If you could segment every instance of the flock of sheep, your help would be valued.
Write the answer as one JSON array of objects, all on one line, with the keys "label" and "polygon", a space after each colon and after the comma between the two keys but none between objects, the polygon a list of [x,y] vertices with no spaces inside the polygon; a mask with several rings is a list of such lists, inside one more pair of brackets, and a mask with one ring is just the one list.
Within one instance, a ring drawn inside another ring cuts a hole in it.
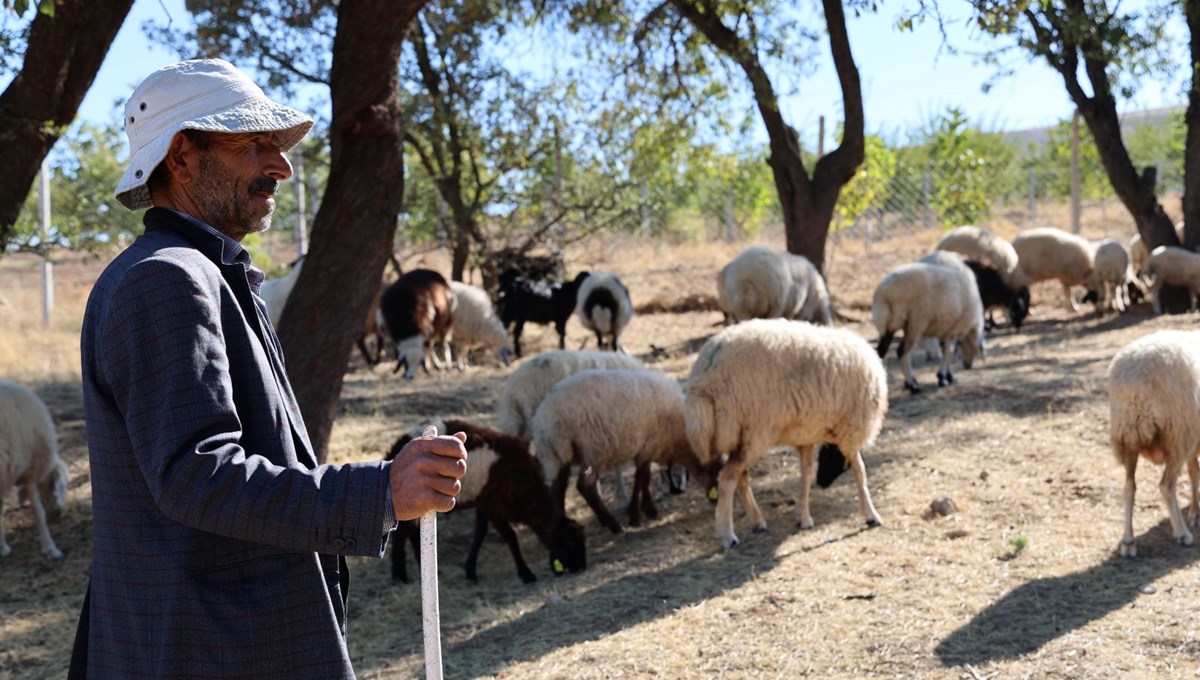
[{"label": "flock of sheep", "polygon": [[[956,383],[951,364],[960,356],[965,369],[985,353],[985,335],[999,309],[1017,329],[1029,314],[1031,283],[1059,280],[1072,310],[1078,307],[1071,288],[1082,285],[1099,310],[1125,311],[1134,297],[1148,294],[1157,313],[1163,284],[1182,286],[1200,295],[1200,255],[1168,246],[1146,253],[1137,236],[1129,245],[1112,239],[1096,243],[1053,228],[1031,229],[1009,242],[984,229],[966,225],[947,232],[933,252],[887,273],[874,290],[870,315],[879,337],[875,348],[858,334],[835,326],[828,289],[819,271],[803,257],[761,245],[747,248],[717,273],[717,301],[728,325],[703,343],[684,385],[625,353],[620,337],[634,314],[629,292],[613,273],[583,273],[550,281],[514,270],[501,275],[496,296],[425,269],[412,270],[381,290],[363,334],[378,334],[391,343],[397,364],[412,379],[417,366],[464,367],[471,349],[491,350],[507,366],[511,347],[519,358],[521,329],[526,322],[555,325],[560,347],[528,359],[507,376],[496,398],[497,429],[458,420],[436,421],[441,431],[466,431],[471,461],[458,504],[476,509],[475,531],[466,566],[467,577],[476,579],[478,551],[490,526],[507,542],[522,581],[537,579],[524,560],[512,524],[527,525],[547,549],[553,574],[583,570],[587,564],[583,527],[566,514],[565,493],[576,470],[575,486],[603,526],[617,533],[624,529],[596,489],[599,478],[614,472],[629,526],[659,514],[650,485],[652,464],[668,469],[671,492],[682,492],[691,477],[715,505],[715,537],[727,549],[738,545],[732,505],[739,496],[754,532],[767,529],[749,481],[749,468],[773,446],[793,446],[799,455],[801,476],[795,521],[802,530],[814,526],[808,496],[813,479],[826,486],[844,469],[853,469],[860,513],[870,527],[883,522],[871,499],[861,452],[875,441],[888,409],[887,378],[883,361],[896,335],[906,390],[920,392],[910,358],[927,339],[939,349],[938,387]],[[1109,370],[1113,452],[1126,468],[1125,525],[1119,553],[1137,555],[1132,529],[1134,474],[1140,456],[1165,467],[1160,487],[1176,540],[1190,546],[1200,518],[1200,417],[1200,338],[1191,332],[1159,332],[1132,343],[1116,355]],[[58,455],[53,423],[44,405],[29,389],[0,380],[0,500],[15,485],[32,505],[46,556],[62,558],[46,526],[46,506],[63,507],[68,470]],[[565,349],[565,326],[572,315],[596,336],[598,351]],[[416,523],[400,527],[393,543],[393,577],[406,582],[405,541],[416,543]],[[263,297],[276,322],[295,272],[264,284]],[[1184,517],[1174,487],[1185,462],[1192,485],[1192,503]],[[392,447],[389,458],[429,423],[420,423]],[[634,468],[633,493],[625,492],[621,470]],[[11,553],[0,523],[0,557]]]}]

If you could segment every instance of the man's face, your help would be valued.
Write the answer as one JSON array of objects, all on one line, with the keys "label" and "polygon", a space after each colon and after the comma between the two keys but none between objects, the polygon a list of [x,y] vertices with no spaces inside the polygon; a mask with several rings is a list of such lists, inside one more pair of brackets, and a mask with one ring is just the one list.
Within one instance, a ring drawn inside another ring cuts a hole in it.
[{"label": "man's face", "polygon": [[199,174],[190,187],[190,191],[205,220],[215,228],[240,240],[246,234],[264,231],[270,227],[280,180],[291,176],[290,164],[274,144],[270,133],[251,133],[247,134],[213,134],[209,136],[209,148],[200,151]]}]

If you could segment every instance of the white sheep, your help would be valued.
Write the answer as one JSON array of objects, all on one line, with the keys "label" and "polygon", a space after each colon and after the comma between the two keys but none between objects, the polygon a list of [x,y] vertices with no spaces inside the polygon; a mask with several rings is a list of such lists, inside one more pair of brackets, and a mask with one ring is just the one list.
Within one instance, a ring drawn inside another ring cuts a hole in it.
[{"label": "white sheep", "polygon": [[291,270],[284,276],[264,281],[261,286],[259,296],[264,302],[273,327],[278,327],[284,307],[301,271],[304,259],[302,256],[294,264]]},{"label": "white sheep", "polygon": [[1102,309],[1114,310],[1124,313],[1131,303],[1128,288],[1130,284],[1141,287],[1140,281],[1133,275],[1130,263],[1130,255],[1123,243],[1114,239],[1104,239],[1097,244],[1094,257],[1096,281],[1099,287],[1097,291],[1097,306]]},{"label": "white sheep", "polygon": [[496,412],[498,424],[501,430],[515,436],[526,438],[531,436],[531,424],[536,410],[550,390],[561,380],[584,370],[601,368],[638,369],[645,367],[639,360],[626,354],[596,351],[552,350],[538,355],[524,362],[505,379],[496,402]]},{"label": "white sheep", "polygon": [[900,350],[900,359],[904,372],[904,386],[912,393],[920,392],[920,388],[913,374],[911,354],[923,338],[936,338],[942,349],[941,366],[937,374],[939,387],[955,383],[950,366],[950,360],[955,342],[959,343],[965,368],[970,369],[976,357],[984,354],[984,325],[983,306],[973,273],[962,263],[950,266],[919,262],[900,266],[891,272],[874,290],[872,305],[872,319],[879,334],[878,355],[884,358],[896,332],[903,331],[904,335]]},{"label": "white sheep", "polygon": [[54,541],[47,526],[46,503],[56,514],[66,506],[69,472],[67,465],[59,456],[55,428],[47,407],[37,395],[25,386],[0,379],[0,557],[7,557],[13,550],[6,541],[3,523],[3,501],[9,491],[16,486],[20,489],[20,498],[30,500],[39,533],[42,554],[52,559],[59,560],[65,557]]},{"label": "white sheep", "polygon": [[705,343],[694,364],[686,388],[687,437],[702,464],[730,455],[720,475],[715,525],[717,538],[727,549],[739,544],[733,529],[733,497],[739,491],[755,530],[766,530],[766,523],[749,486],[748,469],[774,445],[795,446],[800,456],[801,485],[797,501],[798,525],[805,530],[814,526],[809,507],[809,492],[816,467],[815,451],[823,443],[838,445],[854,470],[860,509],[869,526],[883,523],[870,498],[860,449],[870,445],[880,430],[887,410],[887,381],[883,365],[864,339],[850,331],[780,319],[752,320],[724,329]]},{"label": "white sheep", "polygon": [[[1200,293],[1200,254],[1176,246],[1160,246],[1152,251],[1142,272],[1152,279],[1150,295],[1155,314],[1162,314],[1161,290],[1166,285],[1188,288],[1190,300],[1194,300]],[[1193,304],[1189,301],[1189,310]]]},{"label": "white sheep", "polygon": [[[633,316],[633,306],[628,290],[615,273],[591,273],[581,284],[577,293],[575,313],[584,327],[594,332],[600,349],[608,348],[617,351],[625,351],[619,340],[620,333],[627,327]],[[606,342],[606,338],[611,338],[611,346]]]},{"label": "white sheep", "polygon": [[509,365],[510,357],[509,340],[507,331],[495,312],[492,302],[486,291],[476,286],[457,281],[450,281],[449,284],[457,302],[453,323],[451,327],[449,344],[457,361],[457,366],[460,371],[465,370],[469,352],[478,347],[495,350],[500,361],[505,365]]},{"label": "white sheep", "polygon": [[[1136,486],[1135,474],[1139,456],[1164,467],[1159,487],[1175,539],[1182,545],[1193,545],[1194,539],[1190,527],[1200,526],[1200,499],[1197,492],[1200,481],[1200,464],[1196,461],[1200,447],[1200,350],[1200,333],[1170,330],[1160,331],[1131,342],[1114,356],[1109,369],[1110,430],[1113,452],[1125,469],[1124,506],[1124,533],[1119,546],[1119,555],[1127,557],[1137,556],[1132,526],[1132,514]],[[1176,493],[1177,478],[1186,463],[1190,480],[1191,503],[1185,519],[1180,510]]]},{"label": "white sheep", "polygon": [[985,229],[972,225],[967,225],[954,228],[946,232],[936,245],[935,250],[956,252],[968,258],[988,264],[999,271],[1005,283],[1018,292],[1029,285],[1028,276],[1020,269],[1018,254],[1011,244],[1001,237]]},{"label": "white sheep", "polygon": [[[1128,241],[1128,249],[1130,253],[1131,262],[1135,272],[1142,272],[1150,253],[1143,241],[1139,233],[1135,233]],[[1184,240],[1184,229],[1185,223],[1181,221],[1175,224],[1175,230],[1179,243],[1182,244]]]},{"label": "white sheep", "polygon": [[718,300],[724,299],[735,320],[742,321],[754,318],[784,318],[833,325],[830,297],[823,277],[807,258],[768,246],[750,246],[744,250],[718,273],[718,285],[724,288],[718,294]]},{"label": "white sheep", "polygon": [[1020,268],[1028,277],[1031,284],[1045,280],[1058,280],[1062,285],[1068,306],[1075,312],[1079,309],[1071,291],[1071,286],[1082,286],[1088,289],[1098,289],[1098,282],[1094,267],[1094,245],[1085,238],[1054,228],[1044,227],[1027,230],[1014,238],[1012,245],[1018,255]]},{"label": "white sheep", "polygon": [[564,507],[566,490],[573,465],[580,468],[576,486],[603,525],[616,534],[622,531],[621,525],[606,508],[596,489],[597,477],[632,462],[636,467],[634,493],[628,507],[630,526],[638,526],[643,511],[651,518],[658,514],[649,488],[650,463],[685,465],[693,474],[706,476],[713,482],[720,464],[712,459],[705,470],[690,446],[685,425],[683,391],[674,379],[651,370],[591,369],[568,377],[554,386],[538,408],[532,423],[534,446],[560,510]]}]

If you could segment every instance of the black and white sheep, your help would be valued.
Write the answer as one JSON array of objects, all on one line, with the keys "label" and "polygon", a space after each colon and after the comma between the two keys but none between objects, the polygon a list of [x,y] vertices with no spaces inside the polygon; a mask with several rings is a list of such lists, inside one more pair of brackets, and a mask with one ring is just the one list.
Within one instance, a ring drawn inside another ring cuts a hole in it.
[{"label": "black and white sheep", "polygon": [[[1200,447],[1200,340],[1198,332],[1160,331],[1131,342],[1116,354],[1109,367],[1110,432],[1114,455],[1125,468],[1124,507],[1124,532],[1119,547],[1119,555],[1132,558],[1137,553],[1132,524],[1136,469],[1140,456],[1164,468],[1159,486],[1175,540],[1188,547],[1195,541],[1190,527],[1200,526],[1200,463],[1196,460]],[[1181,513],[1176,493],[1176,483],[1185,463],[1190,477],[1191,503],[1185,516]]]},{"label": "black and white sheep", "polygon": [[765,246],[750,246],[744,250],[718,273],[718,301],[724,297],[725,304],[736,321],[758,318],[786,318],[833,326],[833,321],[830,298],[824,279],[808,259],[781,249]]},{"label": "black and white sheep", "polygon": [[460,371],[465,370],[471,349],[480,348],[494,350],[500,362],[507,366],[510,361],[510,354],[508,333],[496,314],[489,296],[482,288],[452,280],[449,284],[455,296],[456,304],[455,314],[450,336],[450,348]]},{"label": "black and white sheep", "polygon": [[55,428],[50,414],[44,402],[30,389],[20,384],[0,379],[0,557],[7,557],[13,550],[6,541],[3,523],[3,505],[5,497],[12,488],[19,488],[21,499],[28,499],[32,507],[39,534],[41,552],[50,559],[61,560],[64,556],[53,540],[47,524],[47,504],[55,515],[66,506],[69,471],[66,464],[59,455]]},{"label": "black and white sheep", "polygon": [[632,462],[636,468],[633,492],[628,508],[630,526],[639,526],[642,512],[653,519],[658,513],[649,487],[651,463],[684,465],[694,475],[707,482],[705,489],[714,489],[721,462],[711,459],[703,466],[689,444],[685,423],[683,391],[674,379],[650,370],[592,369],[573,375],[556,384],[540,405],[532,423],[534,447],[538,459],[542,464],[556,502],[563,508],[572,465],[580,468],[576,486],[603,525],[616,534],[622,531],[621,525],[608,510],[595,488],[598,476]]},{"label": "black and white sheep", "polygon": [[809,508],[809,492],[817,465],[814,453],[821,442],[830,442],[845,453],[855,474],[860,510],[869,526],[883,523],[871,500],[861,450],[871,444],[881,428],[887,409],[887,379],[882,363],[864,339],[851,331],[779,319],[747,321],[720,331],[702,346],[687,383],[686,404],[687,435],[701,463],[713,461],[728,453],[728,459],[720,475],[715,524],[717,538],[726,549],[739,544],[733,528],[733,501],[738,491],[756,531],[766,530],[766,522],[749,486],[748,469],[774,445],[795,446],[800,456],[801,486],[797,502],[798,526],[806,530],[814,525]]},{"label": "black and white sheep", "polygon": [[986,229],[971,225],[967,225],[954,228],[946,232],[936,245],[934,249],[959,253],[966,259],[975,260],[994,267],[1010,287],[1019,292],[1029,286],[1028,276],[1019,267],[1019,256],[1011,243]]},{"label": "black and white sheep", "polygon": [[587,271],[578,273],[572,281],[552,284],[522,276],[510,271],[504,274],[500,279],[497,305],[501,321],[506,328],[512,328],[513,348],[517,357],[523,356],[520,341],[525,323],[553,324],[559,337],[559,349],[565,349],[566,324],[575,311],[578,289],[589,276]]},{"label": "black and white sheep", "polygon": [[[427,344],[439,349],[443,346],[454,321],[456,303],[452,289],[441,274],[427,269],[416,269],[403,274],[383,292],[377,314],[378,326],[396,346],[397,363],[393,373],[405,367],[405,379],[413,379],[417,365],[425,367],[425,348]],[[441,357],[437,357],[435,352],[434,364],[441,368]],[[450,358],[446,356],[444,364],[449,365]]]},{"label": "black and white sheep", "polygon": [[970,270],[961,263],[951,266],[920,262],[901,266],[892,271],[874,290],[872,305],[872,319],[879,334],[878,357],[884,357],[896,332],[904,331],[900,352],[905,388],[912,393],[918,393],[920,388],[913,374],[911,354],[923,338],[937,338],[942,348],[942,362],[937,375],[939,387],[955,383],[950,364],[954,344],[958,343],[965,368],[970,369],[976,357],[984,353],[983,306],[977,285]]},{"label": "black and white sheep", "polygon": [[[542,468],[529,452],[529,441],[485,427],[454,419],[432,422],[442,433],[464,432],[468,435],[464,445],[470,459],[466,473],[460,481],[462,486],[456,498],[456,509],[475,508],[474,534],[465,565],[466,577],[477,582],[477,562],[480,549],[490,524],[504,540],[513,557],[519,577],[527,584],[538,580],[523,558],[513,524],[523,524],[529,527],[548,550],[551,569],[557,576],[568,570],[574,573],[586,568],[585,533],[580,525],[567,518],[554,501],[546,484]],[[410,540],[415,555],[419,555],[419,523],[415,520],[400,523],[393,537],[392,578],[408,583],[404,542]],[[399,438],[385,457],[391,461],[407,443],[425,429],[423,427]]]},{"label": "black and white sheep", "polygon": [[919,258],[918,262],[968,268],[974,281],[986,314],[985,329],[993,328],[996,324],[991,317],[991,311],[996,308],[1003,308],[1015,328],[1019,329],[1029,312],[1029,296],[1028,287],[1018,291],[1008,284],[1000,270],[986,262],[963,256],[960,252],[952,250],[936,250]]},{"label": "black and white sheep", "polygon": [[619,340],[620,333],[627,327],[633,316],[633,306],[628,290],[615,273],[593,273],[583,282],[577,293],[575,313],[584,327],[595,333],[599,349],[609,349],[615,351],[625,351]]},{"label": "black and white sheep", "polygon": [[1160,246],[1152,251],[1143,270],[1146,275],[1152,279],[1150,295],[1155,314],[1163,314],[1162,294],[1164,286],[1177,286],[1188,290],[1188,310],[1193,308],[1196,297],[1200,295],[1200,254],[1176,246]]},{"label": "black and white sheep", "polygon": [[1011,243],[1018,256],[1020,269],[1028,276],[1031,283],[1047,280],[1058,280],[1062,286],[1068,306],[1075,312],[1079,309],[1072,292],[1072,286],[1082,286],[1090,290],[1099,288],[1094,262],[1095,246],[1089,241],[1079,236],[1055,228],[1043,227],[1028,230],[1019,234]]}]

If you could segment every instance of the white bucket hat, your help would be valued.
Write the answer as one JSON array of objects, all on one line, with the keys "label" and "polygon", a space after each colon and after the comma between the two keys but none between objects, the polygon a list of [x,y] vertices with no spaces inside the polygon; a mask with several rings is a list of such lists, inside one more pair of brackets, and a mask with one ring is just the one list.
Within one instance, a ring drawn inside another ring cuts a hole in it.
[{"label": "white bucket hat", "polygon": [[131,211],[151,207],[150,193],[146,184],[153,171],[166,155],[174,135],[184,129],[229,133],[276,132],[275,143],[285,152],[299,143],[313,125],[312,119],[300,111],[271,101],[257,85],[230,63],[217,59],[201,59],[181,62],[155,71],[137,87],[125,105],[124,127],[130,143],[130,162],[115,191],[116,198]]}]

